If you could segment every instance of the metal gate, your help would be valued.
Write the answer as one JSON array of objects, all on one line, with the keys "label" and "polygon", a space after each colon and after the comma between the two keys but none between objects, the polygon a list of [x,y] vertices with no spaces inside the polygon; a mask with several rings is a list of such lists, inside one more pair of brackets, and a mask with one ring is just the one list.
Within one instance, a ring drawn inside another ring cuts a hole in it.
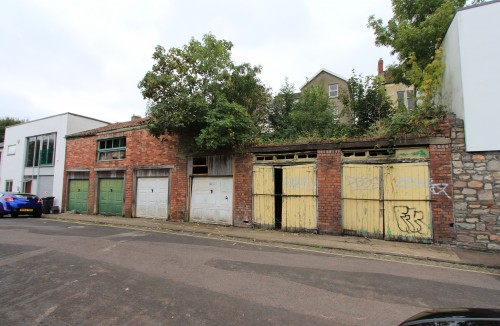
[{"label": "metal gate", "polygon": [[432,223],[430,205],[430,184],[428,163],[422,162],[418,163],[378,164],[347,164],[343,166],[342,183],[343,227],[345,233],[380,238],[388,240],[401,240],[415,242],[432,242]]},{"label": "metal gate", "polygon": [[106,215],[115,215],[119,216],[123,215],[123,192],[124,194],[123,183],[124,185],[123,179],[99,179],[99,214]]},{"label": "metal gate", "polygon": [[88,210],[88,194],[89,180],[69,180],[68,207],[68,211],[75,211],[79,213],[86,213]]},{"label": "metal gate", "polygon": [[[317,194],[316,171],[316,164],[299,164],[295,165],[283,166],[254,165],[253,170],[253,221],[254,225],[265,228],[280,228],[287,231],[300,231],[317,229]],[[280,171],[280,178],[276,178]],[[278,186],[275,182],[281,182]]]}]

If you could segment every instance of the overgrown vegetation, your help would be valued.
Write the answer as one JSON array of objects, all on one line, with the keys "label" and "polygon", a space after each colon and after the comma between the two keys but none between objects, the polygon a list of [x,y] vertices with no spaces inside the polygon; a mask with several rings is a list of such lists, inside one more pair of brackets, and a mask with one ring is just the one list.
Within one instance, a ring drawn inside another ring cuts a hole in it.
[{"label": "overgrown vegetation", "polygon": [[[368,26],[373,29],[376,37],[376,45],[392,47],[392,54],[397,55],[399,62],[388,67],[386,74],[387,82],[414,85],[417,92],[417,104],[415,109],[409,110],[399,107],[394,107],[387,118],[372,126],[372,132],[379,135],[384,135],[391,138],[396,138],[402,134],[426,134],[432,131],[434,126],[445,117],[445,108],[440,104],[441,84],[445,67],[443,61],[443,50],[440,46],[443,39],[457,9],[461,8],[468,4],[466,0],[392,0],[393,16],[385,26],[381,19],[376,19],[373,15],[369,17]],[[480,0],[474,0],[471,4],[484,2]]]},{"label": "overgrown vegetation", "polygon": [[162,46],[157,46],[153,56],[155,63],[139,84],[143,97],[149,101],[147,113],[150,133],[160,139],[164,134],[178,135],[183,149],[189,152],[207,152],[235,150],[254,139],[258,132],[257,126],[262,126],[267,118],[265,112],[270,93],[259,79],[261,67],[245,64],[237,65],[231,59],[232,43],[224,40],[218,40],[211,34],[206,34],[201,42],[194,39],[181,48],[172,48],[167,52]]},{"label": "overgrown vegetation", "polygon": [[[158,45],[153,55],[155,63],[139,84],[142,94],[149,102],[147,113],[150,133],[159,138],[166,134],[179,136],[182,147],[189,152],[209,152],[237,150],[246,144],[257,141],[272,142],[309,141],[369,136],[396,138],[404,134],[427,134],[444,118],[445,110],[439,102],[442,78],[444,71],[443,50],[439,47],[456,10],[466,5],[467,0],[392,0],[393,16],[386,24],[373,16],[369,17],[368,26],[374,30],[377,46],[389,46],[400,62],[389,66],[384,78],[371,76],[365,77],[354,74],[347,82],[347,89],[339,89],[339,99],[331,100],[323,86],[310,85],[297,94],[293,86],[287,79],[279,91],[273,98],[269,90],[260,80],[261,67],[246,63],[238,65],[231,60],[232,43],[224,40],[218,40],[211,34],[205,35],[201,42],[193,39],[184,47],[167,50]],[[393,105],[386,92],[385,83],[402,83],[415,86],[417,97],[415,108],[411,109]]]}]

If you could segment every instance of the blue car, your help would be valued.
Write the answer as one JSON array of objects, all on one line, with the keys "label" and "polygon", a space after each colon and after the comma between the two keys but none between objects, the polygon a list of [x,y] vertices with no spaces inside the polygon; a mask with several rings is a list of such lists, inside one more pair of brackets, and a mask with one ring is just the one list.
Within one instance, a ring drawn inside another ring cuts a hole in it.
[{"label": "blue car", "polygon": [[42,199],[35,195],[26,193],[20,193],[0,192],[0,217],[3,217],[5,215],[9,215],[12,217],[16,217],[20,215],[30,215],[36,217],[41,217],[42,213]]}]

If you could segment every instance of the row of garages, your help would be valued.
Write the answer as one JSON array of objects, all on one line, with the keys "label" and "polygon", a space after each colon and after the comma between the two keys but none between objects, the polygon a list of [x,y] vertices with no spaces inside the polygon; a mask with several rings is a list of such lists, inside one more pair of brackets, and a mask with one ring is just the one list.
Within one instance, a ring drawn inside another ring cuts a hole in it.
[{"label": "row of garages", "polygon": [[358,235],[383,239],[424,242],[449,241],[453,235],[452,199],[451,188],[451,165],[449,139],[438,138],[402,143],[389,149],[383,142],[372,141],[290,146],[270,146],[252,147],[245,153],[189,157],[179,152],[176,137],[157,139],[151,136],[142,121],[130,121],[67,136],[65,178],[62,205],[63,210],[95,214],[164,219],[193,222],[278,229],[291,232],[300,231]]},{"label": "row of garages", "polygon": [[[192,222],[233,225],[239,217],[234,214],[241,202],[233,196],[236,186],[233,181],[233,159],[229,156],[192,157],[182,162],[188,168],[184,169],[174,164],[164,168],[158,168],[154,166],[67,171],[67,210],[97,214],[177,220],[179,215],[172,210],[184,210],[184,220]],[[423,242],[433,242],[432,192],[428,148],[404,148],[392,154],[382,151],[342,151],[340,198],[336,198],[340,204],[341,233],[384,239]],[[282,154],[256,154],[252,155],[251,188],[251,224],[255,227],[277,229],[293,232],[298,231],[322,232],[321,220],[325,218],[319,215],[318,201],[331,193],[322,190],[323,178],[318,172],[318,151],[304,151]],[[182,203],[172,209],[172,202]],[[178,191],[185,186],[186,192]],[[176,185],[171,184],[173,180],[177,180]]]}]

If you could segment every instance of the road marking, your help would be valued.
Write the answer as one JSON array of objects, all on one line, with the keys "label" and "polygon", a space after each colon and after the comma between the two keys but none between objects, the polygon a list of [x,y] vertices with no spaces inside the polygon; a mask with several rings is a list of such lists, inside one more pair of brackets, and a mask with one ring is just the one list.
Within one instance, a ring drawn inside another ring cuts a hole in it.
[{"label": "road marking", "polygon": [[[325,248],[322,250],[298,247],[301,245],[295,245],[296,247],[274,243],[268,243],[264,240],[253,239],[243,240],[228,236],[209,233],[205,234],[194,234],[190,231],[165,229],[159,230],[148,227],[117,225],[106,223],[67,220],[51,219],[53,221],[82,224],[85,225],[93,225],[125,229],[139,231],[144,231],[196,238],[217,240],[222,241],[250,245],[263,247],[284,249],[294,251],[323,254],[325,255],[343,257],[397,263],[415,266],[422,266],[476,273],[496,276],[500,276],[500,272],[484,271],[469,269],[477,266],[443,261],[434,261],[435,263],[444,264],[453,264],[463,266],[463,267],[444,266],[429,264],[418,262],[408,262],[396,260],[397,259],[405,259],[420,260],[417,258],[380,253],[360,252],[359,254],[353,253],[347,249]],[[367,257],[363,255],[383,255],[396,257],[391,259],[380,257]],[[324,250],[339,251],[344,251],[349,253],[342,253],[326,251]]]}]

